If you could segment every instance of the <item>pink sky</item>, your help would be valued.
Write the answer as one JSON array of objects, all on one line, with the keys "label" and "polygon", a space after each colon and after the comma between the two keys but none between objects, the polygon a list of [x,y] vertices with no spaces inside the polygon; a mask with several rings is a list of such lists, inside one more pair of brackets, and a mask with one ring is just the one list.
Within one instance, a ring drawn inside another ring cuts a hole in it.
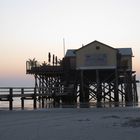
[{"label": "pink sky", "polygon": [[132,47],[134,55],[133,62],[133,69],[137,71],[137,77],[140,78],[140,68],[139,64],[140,56],[139,54],[140,50],[140,15],[139,17],[140,9],[140,0],[116,0],[107,0],[109,1],[101,0],[58,0],[26,0],[22,1],[16,0],[2,0],[0,3],[0,51],[0,86],[13,85],[32,85],[33,81],[31,77],[26,75],[25,66],[25,62],[30,58],[35,58],[39,61],[47,61],[48,51],[56,55],[60,58],[64,57],[63,56],[63,37],[66,41],[66,49],[74,48],[75,49],[80,48],[82,44],[86,44],[91,42],[97,40],[113,47],[120,48],[125,47]]}]

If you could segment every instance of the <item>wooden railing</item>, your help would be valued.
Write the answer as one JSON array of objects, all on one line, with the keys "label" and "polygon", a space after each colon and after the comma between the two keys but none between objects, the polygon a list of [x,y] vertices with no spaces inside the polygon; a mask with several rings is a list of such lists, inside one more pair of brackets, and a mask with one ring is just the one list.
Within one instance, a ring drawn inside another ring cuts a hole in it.
[{"label": "wooden railing", "polygon": [[8,101],[9,103],[9,110],[12,110],[13,108],[13,98],[18,97],[21,99],[21,106],[23,110],[24,107],[24,100],[28,99],[33,100],[33,108],[36,109],[37,99],[36,101],[37,93],[36,88],[32,87],[0,87],[0,101]]},{"label": "wooden railing", "polygon": [[[0,102],[3,101],[9,102],[9,110],[13,110],[13,104],[14,98],[20,98],[21,104],[21,108],[24,109],[24,101],[27,100],[32,100],[33,102],[33,108],[36,109],[37,107],[37,99],[43,98],[41,99],[57,98],[71,94],[73,89],[72,87],[66,87],[64,88],[63,86],[63,89],[58,87],[50,88],[51,89],[47,88],[43,88],[27,87],[0,87]],[[44,106],[43,103],[44,105],[44,100],[42,100],[42,106]]]}]

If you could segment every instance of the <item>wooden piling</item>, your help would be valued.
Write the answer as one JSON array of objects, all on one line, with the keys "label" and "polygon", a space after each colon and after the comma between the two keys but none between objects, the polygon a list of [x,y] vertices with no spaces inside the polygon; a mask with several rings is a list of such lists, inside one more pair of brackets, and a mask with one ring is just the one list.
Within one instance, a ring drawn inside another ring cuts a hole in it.
[{"label": "wooden piling", "polygon": [[84,85],[84,71],[82,69],[80,72],[80,102],[85,102],[85,98]]},{"label": "wooden piling", "polygon": [[114,89],[114,98],[115,102],[119,102],[119,98],[118,89],[118,72],[116,68],[115,72],[115,76]]},{"label": "wooden piling", "polygon": [[9,91],[9,110],[13,110],[13,88],[10,88]]},{"label": "wooden piling", "polygon": [[96,76],[97,90],[97,96],[96,94],[97,98],[97,102],[101,102],[102,98],[102,88],[99,75],[99,70],[97,68],[96,72]]},{"label": "wooden piling", "polygon": [[37,107],[37,101],[36,94],[37,92],[35,87],[34,89],[33,102],[33,108],[36,109]]},{"label": "wooden piling", "polygon": [[111,83],[108,83],[109,89],[109,102],[111,102]]},{"label": "wooden piling", "polygon": [[[138,103],[138,98],[137,87],[136,83],[137,85],[136,79],[136,75],[134,75],[133,78],[133,89],[134,99],[133,97],[134,103]],[[139,81],[138,80],[138,82],[139,82]]]},{"label": "wooden piling", "polygon": [[[24,109],[24,98],[25,97],[21,97],[21,108]],[[21,88],[21,95],[23,96],[24,94],[24,88]]]}]

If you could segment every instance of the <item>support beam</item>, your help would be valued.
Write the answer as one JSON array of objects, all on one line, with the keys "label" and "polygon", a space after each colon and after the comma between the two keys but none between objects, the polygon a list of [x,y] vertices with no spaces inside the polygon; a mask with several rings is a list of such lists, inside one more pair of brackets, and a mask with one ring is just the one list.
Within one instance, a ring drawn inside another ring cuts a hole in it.
[{"label": "support beam", "polygon": [[33,106],[35,110],[37,107],[37,101],[36,96],[37,92],[35,87],[34,89],[33,102]]},{"label": "support beam", "polygon": [[118,72],[116,68],[115,72],[115,76],[114,87],[114,96],[115,102],[119,102],[119,98],[118,89]]},{"label": "support beam", "polygon": [[97,90],[97,102],[101,102],[102,98],[102,86],[100,80],[99,74],[99,70],[97,68],[96,72],[96,76]]},{"label": "support beam", "polygon": [[[24,109],[24,97],[21,97],[21,108]],[[21,94],[24,95],[24,88],[21,89]]]},{"label": "support beam", "polygon": [[13,110],[13,88],[10,88],[9,91],[9,110]]},{"label": "support beam", "polygon": [[85,97],[84,84],[84,71],[82,69],[80,72],[80,102],[85,102]]}]

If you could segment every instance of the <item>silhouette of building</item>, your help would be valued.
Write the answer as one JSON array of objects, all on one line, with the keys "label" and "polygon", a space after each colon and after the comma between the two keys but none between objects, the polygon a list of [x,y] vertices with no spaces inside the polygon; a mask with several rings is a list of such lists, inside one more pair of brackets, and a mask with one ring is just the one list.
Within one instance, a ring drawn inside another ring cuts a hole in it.
[{"label": "silhouette of building", "polygon": [[71,103],[79,101],[82,102],[87,102],[91,101],[100,102],[125,102],[123,103],[137,102],[138,100],[137,90],[136,79],[135,71],[132,70],[132,60],[133,54],[131,48],[114,48],[102,43],[98,41],[94,41],[78,49],[68,49],[64,57],[59,63],[59,65],[51,65],[50,62],[45,65],[39,65],[36,60],[35,62],[29,61],[26,62],[26,70],[27,74],[33,74],[35,78],[35,86],[39,93],[42,94],[42,98],[43,100],[43,94],[47,95],[47,99],[52,99],[56,102]]}]

